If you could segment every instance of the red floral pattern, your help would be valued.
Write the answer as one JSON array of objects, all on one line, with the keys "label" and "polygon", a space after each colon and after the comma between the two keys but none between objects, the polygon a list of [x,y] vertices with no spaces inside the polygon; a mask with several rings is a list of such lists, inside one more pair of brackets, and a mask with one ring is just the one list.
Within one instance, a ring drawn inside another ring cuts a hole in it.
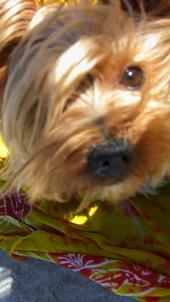
[{"label": "red floral pattern", "polygon": [[0,206],[0,215],[3,216],[9,216],[15,218],[19,220],[23,220],[26,215],[27,215],[31,208],[30,205],[29,205],[26,203],[27,199],[26,195],[18,195],[15,193],[11,194],[10,194],[1,199]]}]

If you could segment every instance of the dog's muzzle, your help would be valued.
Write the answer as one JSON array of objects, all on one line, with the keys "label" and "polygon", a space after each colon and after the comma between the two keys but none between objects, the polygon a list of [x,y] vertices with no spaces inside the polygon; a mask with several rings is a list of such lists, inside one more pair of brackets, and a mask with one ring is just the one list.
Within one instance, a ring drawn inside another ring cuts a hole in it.
[{"label": "dog's muzzle", "polygon": [[130,170],[131,170],[133,162],[133,157],[132,148],[129,142],[126,140],[120,138],[112,141],[107,144],[99,145],[94,148],[88,153],[87,160],[87,166],[88,172],[95,174],[99,178],[107,181],[113,183],[117,183],[123,180]]}]

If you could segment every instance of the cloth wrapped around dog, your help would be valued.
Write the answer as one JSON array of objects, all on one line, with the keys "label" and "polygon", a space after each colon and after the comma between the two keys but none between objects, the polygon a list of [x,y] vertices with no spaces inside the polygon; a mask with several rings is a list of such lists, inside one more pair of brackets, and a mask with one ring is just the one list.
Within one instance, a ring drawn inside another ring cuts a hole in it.
[{"label": "cloth wrapped around dog", "polygon": [[[81,200],[74,200],[68,204],[59,205],[56,201],[40,200],[31,207],[27,201],[27,197],[24,193],[18,194],[12,193],[5,197],[1,197],[0,204],[0,248],[4,249],[12,256],[31,257],[40,259],[62,265],[85,276],[117,294],[133,297],[140,301],[157,302],[170,301],[170,201],[170,185],[160,189],[155,196],[145,197],[139,195],[116,206],[109,206],[103,202],[99,201],[89,209],[84,211],[78,215],[76,211]],[[6,157],[7,152],[1,144],[0,150],[1,158]],[[40,0],[39,3],[44,3],[49,2]],[[3,180],[0,185],[3,186]]]},{"label": "cloth wrapped around dog", "polygon": [[[69,204],[59,204],[54,201],[40,200],[33,206],[28,205],[26,194],[17,195],[13,193],[0,200],[0,248],[5,249],[10,255],[36,258],[62,265],[87,277],[117,294],[133,297],[140,301],[156,302],[159,301],[170,301],[170,222],[169,218],[170,212],[170,204],[169,200],[170,192],[170,187],[168,187],[161,188],[157,195],[147,198],[139,195],[117,206],[110,207],[99,201],[89,209],[77,215],[76,211],[79,201],[74,200]],[[6,155],[6,150],[1,146],[0,151],[3,157]]]}]

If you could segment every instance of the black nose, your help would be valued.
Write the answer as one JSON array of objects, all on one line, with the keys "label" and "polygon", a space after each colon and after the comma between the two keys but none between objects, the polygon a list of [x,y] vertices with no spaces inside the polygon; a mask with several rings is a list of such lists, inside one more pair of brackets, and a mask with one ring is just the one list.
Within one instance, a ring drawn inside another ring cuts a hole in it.
[{"label": "black nose", "polygon": [[132,166],[132,148],[129,142],[123,139],[119,138],[110,143],[103,145],[99,145],[90,151],[88,155],[87,161],[87,165],[88,171],[95,174],[99,177],[107,180],[111,180],[116,183],[117,182],[121,181],[126,175],[128,173]]}]

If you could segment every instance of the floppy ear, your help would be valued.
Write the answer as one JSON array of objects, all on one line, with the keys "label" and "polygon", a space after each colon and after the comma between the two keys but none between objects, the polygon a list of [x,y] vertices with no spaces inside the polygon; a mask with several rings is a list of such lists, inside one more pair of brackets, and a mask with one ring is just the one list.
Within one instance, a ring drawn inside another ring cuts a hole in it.
[{"label": "floppy ear", "polygon": [[6,70],[8,64],[8,60],[10,55],[22,37],[25,33],[31,20],[35,13],[38,8],[35,0],[0,0],[0,99],[1,101],[2,92],[4,85]]},{"label": "floppy ear", "polygon": [[138,13],[140,13],[142,8],[147,14],[150,14],[159,17],[169,17],[170,15],[170,1],[168,0],[98,0],[99,3],[108,4],[110,4],[117,1],[118,4],[122,6],[123,10],[128,11],[132,11]]},{"label": "floppy ear", "polygon": [[36,1],[32,0],[19,0],[15,1],[11,0],[1,0],[0,3],[0,66],[4,65],[9,55],[14,48],[16,46],[27,29],[28,26],[37,9]]}]

